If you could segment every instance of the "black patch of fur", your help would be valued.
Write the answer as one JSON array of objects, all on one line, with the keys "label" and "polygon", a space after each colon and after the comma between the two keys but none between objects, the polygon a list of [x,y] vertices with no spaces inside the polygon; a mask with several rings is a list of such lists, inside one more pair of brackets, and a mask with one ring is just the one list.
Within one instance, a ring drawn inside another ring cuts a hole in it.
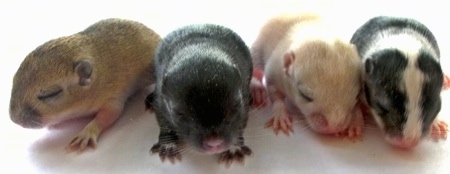
[{"label": "black patch of fur", "polygon": [[370,66],[371,72],[365,75],[366,83],[368,87],[366,91],[368,91],[368,102],[373,109],[375,109],[385,125],[385,129],[386,133],[396,136],[401,136],[403,126],[406,122],[406,114],[405,108],[408,102],[405,93],[399,90],[399,87],[403,74],[408,63],[406,58],[400,51],[393,49],[388,49],[379,51],[372,55],[370,61],[366,61],[366,67]]},{"label": "black patch of fur", "polygon": [[441,107],[441,99],[440,94],[443,83],[443,73],[440,64],[429,54],[426,51],[422,50],[418,58],[417,62],[418,69],[424,73],[426,79],[424,85],[423,85],[421,102],[422,106],[422,112],[423,126],[422,131],[426,134],[429,130],[430,126],[433,122],[437,115],[440,111]]},{"label": "black patch of fur", "polygon": [[[156,86],[155,87],[153,107],[162,133],[168,130],[176,132],[180,137],[198,149],[205,138],[220,137],[226,142],[232,139],[241,137],[247,121],[251,94],[249,85],[252,75],[253,68],[249,49],[240,37],[230,29],[215,24],[188,25],[169,33],[163,40],[158,47],[155,59]],[[165,103],[170,101],[171,105]]]}]

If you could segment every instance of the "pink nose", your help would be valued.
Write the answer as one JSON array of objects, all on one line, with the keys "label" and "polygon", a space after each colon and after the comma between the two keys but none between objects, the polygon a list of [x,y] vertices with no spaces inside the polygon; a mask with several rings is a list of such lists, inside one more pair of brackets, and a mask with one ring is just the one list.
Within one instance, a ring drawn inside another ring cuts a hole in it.
[{"label": "pink nose", "polygon": [[418,138],[410,140],[406,140],[402,138],[398,137],[387,137],[386,140],[391,144],[395,146],[400,148],[404,148],[407,149],[412,148],[418,145],[419,141],[419,139]]},{"label": "pink nose", "polygon": [[224,151],[224,141],[222,139],[214,138],[215,139],[211,139],[204,141],[203,146],[204,149],[206,153],[215,154],[215,153],[219,153],[223,151]]},{"label": "pink nose", "polygon": [[328,127],[328,122],[324,115],[320,114],[315,114],[311,117],[313,117],[315,121],[317,126],[324,127]]}]

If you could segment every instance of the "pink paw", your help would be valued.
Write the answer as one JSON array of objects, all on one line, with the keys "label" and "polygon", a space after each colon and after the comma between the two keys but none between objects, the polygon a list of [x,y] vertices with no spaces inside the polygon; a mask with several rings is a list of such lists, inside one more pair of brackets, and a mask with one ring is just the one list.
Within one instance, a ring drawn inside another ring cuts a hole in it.
[{"label": "pink paw", "polygon": [[441,87],[445,90],[449,88],[450,88],[450,77],[444,74],[444,80],[443,87]]},{"label": "pink paw", "polygon": [[362,130],[363,126],[357,125],[350,125],[348,128],[343,131],[336,133],[335,136],[340,137],[346,137],[350,139],[351,141],[355,142],[357,140],[362,140]]},{"label": "pink paw", "polygon": [[286,116],[278,117],[280,116],[275,116],[271,118],[266,122],[265,127],[273,127],[274,132],[278,135],[279,131],[281,130],[284,134],[288,135],[291,133],[293,133],[292,123],[292,119],[290,116]]},{"label": "pink paw", "polygon": [[345,129],[345,130],[335,134],[336,136],[341,137],[346,137],[350,139],[350,140],[354,142],[357,140],[362,140],[362,133],[364,126],[364,119],[362,111],[364,109],[358,104],[357,104],[354,109],[353,117],[347,129]]},{"label": "pink paw", "polygon": [[274,103],[273,110],[275,111],[271,114],[274,115],[266,122],[265,127],[272,127],[276,135],[278,135],[278,133],[280,130],[285,133],[284,134],[288,135],[291,133],[293,133],[292,121],[292,117],[287,113],[283,102],[277,101],[279,102]]},{"label": "pink paw", "polygon": [[264,107],[266,104],[266,100],[268,97],[267,91],[261,82],[254,80],[256,78],[252,78],[251,84],[250,86],[252,94],[252,106],[259,108],[260,107]]},{"label": "pink paw", "polygon": [[268,94],[262,82],[263,74],[262,70],[256,69],[253,72],[253,76],[251,80],[250,87],[252,94],[252,105],[256,107],[264,107],[266,104],[266,99],[268,98]]},{"label": "pink paw", "polygon": [[66,148],[66,151],[71,152],[75,152],[76,150],[79,154],[85,150],[89,147],[94,148],[95,150],[96,147],[98,138],[101,132],[101,130],[96,121],[94,120],[89,123],[69,144]]},{"label": "pink paw", "polygon": [[431,131],[431,138],[435,140],[444,139],[448,138],[447,137],[448,128],[448,124],[443,121],[439,120],[438,120],[433,123]]},{"label": "pink paw", "polygon": [[98,134],[93,134],[86,132],[81,132],[78,136],[74,138],[66,148],[67,151],[70,152],[76,152],[80,153],[87,149],[86,148],[90,147],[95,149],[95,148],[97,144]]}]

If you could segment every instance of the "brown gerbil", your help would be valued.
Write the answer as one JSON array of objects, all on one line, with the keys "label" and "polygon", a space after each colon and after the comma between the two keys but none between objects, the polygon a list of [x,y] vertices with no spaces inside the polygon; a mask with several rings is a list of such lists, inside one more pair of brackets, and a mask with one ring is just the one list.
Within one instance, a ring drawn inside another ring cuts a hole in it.
[{"label": "brown gerbil", "polygon": [[102,131],[114,123],[121,114],[128,98],[154,82],[152,63],[156,47],[162,39],[159,35],[144,25],[135,21],[114,18],[102,20],[75,34],[51,40],[38,47],[25,58],[14,77],[10,103],[10,114],[12,121],[26,128],[40,128],[53,125],[68,119],[92,115],[96,117],[68,144],[67,151],[82,151],[89,146],[95,147],[99,136]]}]

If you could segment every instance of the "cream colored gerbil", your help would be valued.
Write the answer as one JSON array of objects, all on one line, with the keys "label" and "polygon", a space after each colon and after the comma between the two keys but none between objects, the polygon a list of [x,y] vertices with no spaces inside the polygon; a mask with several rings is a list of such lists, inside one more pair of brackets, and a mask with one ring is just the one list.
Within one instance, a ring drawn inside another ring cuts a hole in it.
[{"label": "cream colored gerbil", "polygon": [[291,101],[303,114],[309,127],[315,131],[326,134],[345,135],[352,139],[360,138],[364,124],[359,101],[359,95],[361,88],[361,63],[355,47],[347,42],[341,41],[334,31],[334,26],[327,22],[320,16],[313,14],[306,14],[302,15],[281,15],[271,19],[263,26],[258,37],[252,47],[252,54],[255,68],[263,68],[268,94],[272,102],[272,117],[266,124],[269,128],[271,125],[277,134],[280,129],[287,134],[292,131],[292,119],[287,111],[285,99]]},{"label": "cream colored gerbil", "polygon": [[156,48],[161,39],[159,35],[142,24],[134,21],[122,19],[106,19],[93,24],[83,31],[72,35],[51,40],[38,47],[25,58],[14,77],[10,103],[10,114],[12,121],[26,128],[39,128],[53,125],[68,119],[86,116],[95,115],[94,119],[73,139],[67,147],[67,151],[82,151],[89,146],[95,147],[99,136],[103,130],[112,125],[121,114],[128,98],[154,82],[152,62]]}]

